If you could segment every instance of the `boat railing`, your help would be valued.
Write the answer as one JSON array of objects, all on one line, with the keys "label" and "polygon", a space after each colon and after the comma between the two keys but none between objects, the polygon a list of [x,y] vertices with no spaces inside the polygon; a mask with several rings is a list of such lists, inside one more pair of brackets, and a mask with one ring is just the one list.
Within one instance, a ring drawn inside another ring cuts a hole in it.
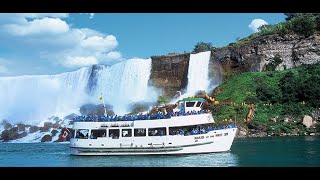
[{"label": "boat railing", "polygon": [[149,120],[166,119],[170,119],[171,117],[182,116],[195,115],[199,114],[210,113],[210,111],[208,110],[202,110],[198,111],[192,110],[194,111],[189,111],[184,113],[179,111],[177,112],[172,112],[164,114],[165,113],[160,112],[153,114],[144,114],[132,115],[116,116],[118,115],[112,116],[78,116],[73,118],[73,121],[76,122],[100,122],[119,121],[126,121],[145,120]]}]

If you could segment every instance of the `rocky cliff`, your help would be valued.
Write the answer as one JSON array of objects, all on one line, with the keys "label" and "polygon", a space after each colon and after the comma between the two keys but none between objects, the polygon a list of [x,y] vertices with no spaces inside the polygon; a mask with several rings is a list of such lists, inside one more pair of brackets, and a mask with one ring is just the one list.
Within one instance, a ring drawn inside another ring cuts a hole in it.
[{"label": "rocky cliff", "polygon": [[173,97],[176,93],[178,91],[185,88],[187,84],[188,67],[189,63],[190,53],[185,53],[187,54],[172,54],[160,56],[153,56],[151,57],[152,61],[152,68],[150,78],[150,84],[162,90],[161,94],[168,97]]},{"label": "rocky cliff", "polygon": [[261,71],[270,63],[271,63],[275,56],[279,56],[282,61],[282,63],[278,65],[276,69],[280,70],[297,67],[303,64],[313,64],[320,61],[320,34],[316,33],[308,38],[305,38],[296,34],[287,34],[283,36],[275,35],[262,36],[258,37],[240,45],[235,45],[223,47],[218,49],[212,53],[212,59],[220,62],[223,67],[224,71],[243,72],[250,71],[252,72],[257,71]]},{"label": "rocky cliff", "polygon": [[[220,83],[222,75],[227,78],[230,75],[242,72],[254,72],[264,70],[269,63],[271,63],[276,56],[280,57],[282,63],[279,64],[276,69],[280,70],[297,67],[303,64],[313,64],[320,61],[320,34],[317,33],[307,38],[305,38],[296,34],[287,34],[283,36],[275,35],[261,36],[253,39],[245,43],[232,45],[216,49],[211,54],[211,59],[209,65],[209,77],[215,77],[211,83]],[[162,94],[168,97],[173,97],[178,90],[184,89],[187,85],[188,77],[187,79],[190,53],[186,53],[184,54],[172,54],[160,56],[152,56],[152,69],[150,81],[154,86],[162,90]]]}]

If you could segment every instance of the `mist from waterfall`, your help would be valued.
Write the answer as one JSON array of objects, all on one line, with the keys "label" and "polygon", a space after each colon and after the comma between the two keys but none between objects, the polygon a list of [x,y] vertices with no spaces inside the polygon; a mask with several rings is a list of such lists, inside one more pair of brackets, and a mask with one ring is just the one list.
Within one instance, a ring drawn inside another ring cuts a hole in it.
[{"label": "mist from waterfall", "polygon": [[94,91],[94,95],[96,98],[100,97],[102,92],[105,103],[113,106],[113,111],[117,114],[124,114],[129,112],[128,107],[131,104],[135,102],[139,102],[143,101],[147,102],[156,101],[157,97],[156,90],[147,84],[149,80],[151,72],[151,59],[146,59],[134,58],[116,64],[112,66],[106,67],[98,73],[98,78],[97,84]]},{"label": "mist from waterfall", "polygon": [[23,123],[34,124],[46,120],[53,115],[62,117],[71,113],[77,113],[79,110],[79,106],[88,100],[89,98],[85,91],[85,90],[92,67],[85,67],[76,71],[64,73],[56,75],[28,75],[13,77],[4,77],[0,78],[0,119],[6,119],[11,123]]},{"label": "mist from waterfall", "polygon": [[58,116],[61,118],[72,113],[80,114],[79,109],[84,104],[100,104],[98,100],[102,92],[105,103],[113,106],[113,111],[117,114],[124,114],[129,112],[128,105],[137,102],[155,102],[157,98],[157,94],[154,88],[148,85],[151,71],[151,59],[144,59],[134,58],[109,66],[103,66],[95,76],[97,80],[96,84],[91,93],[86,93],[86,89],[90,76],[92,70],[92,66],[82,68],[78,71],[65,73],[56,75],[29,75],[14,77],[6,77],[0,78],[0,119],[6,119],[11,123],[22,123],[35,124],[46,120],[52,116]]}]

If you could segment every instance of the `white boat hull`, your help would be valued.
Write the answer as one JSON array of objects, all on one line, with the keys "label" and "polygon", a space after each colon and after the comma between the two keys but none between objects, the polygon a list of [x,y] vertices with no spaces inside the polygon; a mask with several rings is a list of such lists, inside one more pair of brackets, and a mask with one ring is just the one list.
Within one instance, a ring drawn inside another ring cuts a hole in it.
[{"label": "white boat hull", "polygon": [[128,138],[127,140],[121,139],[117,140],[109,138],[99,138],[94,140],[94,141],[86,139],[78,139],[72,138],[70,142],[71,154],[76,155],[146,155],[167,155],[188,154],[209,153],[222,152],[229,151],[233,142],[237,129],[238,128],[229,128],[225,129],[211,131],[205,134],[201,134],[185,136],[175,135],[171,135],[159,137],[152,137]]}]

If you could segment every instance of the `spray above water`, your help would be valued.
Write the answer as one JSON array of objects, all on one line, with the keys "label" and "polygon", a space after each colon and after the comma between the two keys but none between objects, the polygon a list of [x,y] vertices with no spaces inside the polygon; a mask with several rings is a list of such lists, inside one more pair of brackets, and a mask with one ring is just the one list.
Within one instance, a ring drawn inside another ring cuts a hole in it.
[{"label": "spray above water", "polygon": [[33,75],[13,77],[8,77],[0,78],[0,119],[8,119],[10,123],[23,123],[34,124],[45,120],[53,115],[60,116],[64,116],[77,111],[80,105],[85,102],[89,98],[84,91],[91,71],[91,67],[85,67],[74,72],[70,72],[57,75]]},{"label": "spray above water", "polygon": [[62,118],[72,113],[80,114],[79,110],[82,105],[90,103],[95,104],[102,103],[98,100],[103,92],[105,103],[113,106],[113,111],[117,114],[123,114],[128,113],[128,105],[137,102],[145,101],[146,102],[156,101],[157,97],[157,93],[153,88],[148,86],[151,70],[151,59],[140,59],[137,58],[124,61],[111,66],[101,66],[98,72],[93,79],[97,79],[95,87],[87,94],[87,86],[90,80],[92,70],[93,66],[81,68],[79,71],[65,73],[56,75],[38,75],[0,78],[0,120],[6,119],[11,123],[17,123],[36,124],[40,122],[45,121],[50,117],[55,116]]},{"label": "spray above water", "polygon": [[151,59],[143,59],[135,58],[125,61],[121,62],[109,67],[106,67],[98,73],[98,79],[97,84],[94,90],[94,96],[99,97],[102,92],[103,94],[105,103],[113,106],[113,111],[117,114],[124,114],[129,112],[128,107],[131,103],[144,101],[146,102],[155,101],[157,97],[157,93],[152,87],[148,86],[148,82],[150,77],[151,71]]}]

